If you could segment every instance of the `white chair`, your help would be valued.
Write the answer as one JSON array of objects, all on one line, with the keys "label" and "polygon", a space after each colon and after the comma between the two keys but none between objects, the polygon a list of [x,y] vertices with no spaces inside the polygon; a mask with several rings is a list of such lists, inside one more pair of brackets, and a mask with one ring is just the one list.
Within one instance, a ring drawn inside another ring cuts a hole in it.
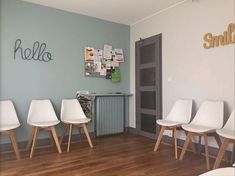
[{"label": "white chair", "polygon": [[216,142],[220,145],[220,141],[218,136],[215,134],[216,129],[220,129],[222,127],[223,123],[223,118],[224,106],[223,101],[205,101],[200,107],[194,118],[190,124],[186,124],[182,125],[182,127],[187,133],[186,141],[185,142],[179,160],[182,160],[184,156],[188,146],[192,141],[192,137],[197,136],[203,136],[204,138],[205,148],[206,160],[206,164],[208,171],[210,168],[209,160],[208,145],[208,134],[212,135],[216,138]]},{"label": "white chair", "polygon": [[0,134],[7,135],[8,135],[10,139],[17,159],[18,160],[20,159],[20,155],[15,137],[15,134],[13,130],[14,129],[20,126],[20,125],[15,109],[13,104],[12,101],[8,100],[4,100],[6,101],[0,101]]},{"label": "white chair", "polygon": [[[234,109],[231,114],[224,127],[221,129],[216,130],[216,133],[220,136],[224,138],[224,140],[221,146],[214,165],[214,169],[218,168],[220,164],[226,150],[230,142],[231,143],[232,143],[234,148],[233,150],[233,154],[234,156],[235,144],[235,109]],[[231,158],[235,159],[232,157],[231,157]]]},{"label": "white chair", "polygon": [[71,139],[72,135],[72,131],[74,126],[78,128],[80,130],[78,130],[79,132],[82,127],[87,138],[89,144],[92,149],[93,147],[93,145],[90,138],[86,125],[86,124],[91,120],[86,117],[78,100],[76,99],[65,99],[67,100],[62,100],[61,113],[61,121],[65,123],[65,127],[64,128],[60,139],[60,143],[62,143],[63,138],[67,131],[67,130],[69,126],[69,136],[68,141],[67,152],[69,152],[70,148]]},{"label": "white chair", "polygon": [[203,174],[199,175],[200,176],[234,176],[235,174],[235,168],[231,167],[224,167],[226,168],[221,168],[209,171]]},{"label": "white chair", "polygon": [[36,140],[38,135],[38,132],[43,131],[50,131],[56,145],[58,152],[61,153],[61,150],[58,139],[56,134],[55,125],[57,125],[60,121],[58,120],[53,107],[50,101],[51,100],[32,100],[30,106],[28,116],[27,123],[33,127],[31,136],[30,137],[27,146],[27,150],[29,149],[32,144],[30,155],[30,158],[32,158],[36,144]]},{"label": "white chair", "polygon": [[192,100],[186,100],[180,99],[176,101],[172,109],[166,118],[162,120],[158,120],[156,121],[161,127],[161,129],[157,140],[155,146],[154,151],[158,151],[157,150],[159,146],[165,130],[172,130],[172,139],[174,139],[175,152],[175,156],[176,160],[178,158],[177,149],[177,128],[181,126],[183,124],[188,124],[191,118],[192,108]]}]

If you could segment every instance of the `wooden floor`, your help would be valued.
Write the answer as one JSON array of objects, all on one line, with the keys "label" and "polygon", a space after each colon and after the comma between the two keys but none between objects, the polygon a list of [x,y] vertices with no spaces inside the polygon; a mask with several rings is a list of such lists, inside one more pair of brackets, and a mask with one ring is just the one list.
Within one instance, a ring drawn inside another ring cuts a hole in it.
[{"label": "wooden floor", "polygon": [[[7,153],[1,154],[0,163],[0,175],[5,176],[62,176],[138,176],[195,176],[206,171],[205,157],[189,152],[188,151],[183,161],[176,160],[174,157],[174,149],[170,146],[162,144],[157,152],[153,152],[154,145],[155,141],[144,137],[133,135],[118,135],[93,139],[94,148],[90,149],[87,141],[72,143],[70,153],[66,153],[66,144],[62,145],[63,154],[58,154],[55,147],[49,146],[46,148],[40,148],[35,150],[34,158],[30,159],[29,156],[29,152],[21,151],[21,160],[17,162],[13,153]],[[211,165],[214,165],[214,159],[211,159]]]}]

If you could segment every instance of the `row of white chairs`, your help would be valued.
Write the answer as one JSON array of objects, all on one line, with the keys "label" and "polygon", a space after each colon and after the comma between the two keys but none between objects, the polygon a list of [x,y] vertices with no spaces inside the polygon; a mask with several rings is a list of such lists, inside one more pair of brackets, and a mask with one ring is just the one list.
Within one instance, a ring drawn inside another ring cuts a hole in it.
[{"label": "row of white chairs", "polygon": [[[71,151],[70,150],[70,146],[72,133],[74,127],[78,128],[81,136],[81,129],[82,127],[87,138],[89,144],[92,149],[93,145],[88,132],[86,125],[90,120],[86,117],[78,100],[76,99],[68,99],[62,100],[61,113],[61,117],[60,115],[61,120],[64,124],[64,128],[59,142],[56,132],[55,126],[61,122],[57,117],[53,107],[51,101],[47,99],[48,100],[32,100],[30,106],[28,114],[27,122],[32,128],[32,132],[27,145],[26,149],[29,150],[31,146],[30,158],[32,158],[36,144],[37,136],[40,131],[49,131],[56,145],[58,152],[61,153],[61,148],[60,146],[65,135],[69,128],[69,135],[68,139],[67,152]],[[0,134],[4,134],[9,136],[15,153],[18,160],[20,159],[20,155],[15,137],[14,129],[20,126],[20,122],[19,122],[12,100],[6,100],[4,101],[0,101]]]},{"label": "row of white chairs", "polygon": [[[229,144],[232,143],[235,149],[235,118],[234,116],[235,110],[233,110],[229,118],[223,128],[224,112],[224,105],[223,101],[206,101],[202,103],[192,121],[190,123],[192,111],[192,100],[187,100],[181,99],[177,100],[167,117],[161,120],[156,121],[161,127],[161,129],[154,148],[154,151],[157,151],[163,136],[165,130],[172,130],[172,139],[174,139],[175,153],[175,158],[178,159],[177,148],[177,130],[183,130],[186,134],[186,138],[179,160],[183,160],[185,153],[187,149],[190,144],[193,151],[196,153],[195,147],[192,141],[193,137],[199,136],[199,144],[201,144],[201,137],[205,138],[204,139],[205,151],[206,160],[206,164],[208,171],[210,168],[208,148],[208,136],[214,136],[218,145],[220,148],[213,169],[218,168],[221,162],[225,152]],[[224,139],[221,145],[220,136]]]}]

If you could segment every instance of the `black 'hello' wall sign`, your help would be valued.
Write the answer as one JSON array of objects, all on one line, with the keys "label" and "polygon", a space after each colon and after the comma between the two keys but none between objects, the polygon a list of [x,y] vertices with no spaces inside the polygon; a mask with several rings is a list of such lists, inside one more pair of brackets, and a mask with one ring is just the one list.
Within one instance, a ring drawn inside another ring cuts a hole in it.
[{"label": "black 'hello' wall sign", "polygon": [[22,44],[22,40],[21,39],[17,39],[15,42],[14,51],[14,59],[16,59],[18,53],[20,58],[21,57],[22,60],[32,60],[37,61],[48,62],[52,60],[52,54],[50,52],[46,51],[46,43],[41,43],[37,41],[34,42],[32,49],[29,48],[23,49],[21,45]]}]

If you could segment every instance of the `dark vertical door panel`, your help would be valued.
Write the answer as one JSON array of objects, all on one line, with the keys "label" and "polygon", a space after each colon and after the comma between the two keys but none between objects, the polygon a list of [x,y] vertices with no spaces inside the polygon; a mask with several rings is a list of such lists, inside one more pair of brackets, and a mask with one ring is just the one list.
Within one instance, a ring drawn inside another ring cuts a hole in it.
[{"label": "dark vertical door panel", "polygon": [[162,35],[161,34],[142,40],[136,42],[136,102],[136,122],[137,132],[141,135],[146,136],[151,138],[155,138],[157,133],[158,129],[156,125],[156,120],[162,118]]},{"label": "dark vertical door panel", "polygon": [[141,58],[140,63],[143,64],[154,62],[155,62],[155,43],[151,43],[149,44],[140,46],[140,56]]},{"label": "dark vertical door panel", "polygon": [[141,120],[141,130],[146,132],[153,133],[155,134],[156,130],[155,119],[155,115],[144,114],[142,113],[140,114]]},{"label": "dark vertical door panel", "polygon": [[156,92],[154,91],[141,91],[140,94],[141,94],[140,97],[141,102],[139,103],[141,104],[140,108],[143,109],[156,109]]},{"label": "dark vertical door panel", "polygon": [[146,68],[140,69],[140,86],[155,86],[156,82],[155,77],[156,72],[156,68],[154,67],[150,68]]}]

